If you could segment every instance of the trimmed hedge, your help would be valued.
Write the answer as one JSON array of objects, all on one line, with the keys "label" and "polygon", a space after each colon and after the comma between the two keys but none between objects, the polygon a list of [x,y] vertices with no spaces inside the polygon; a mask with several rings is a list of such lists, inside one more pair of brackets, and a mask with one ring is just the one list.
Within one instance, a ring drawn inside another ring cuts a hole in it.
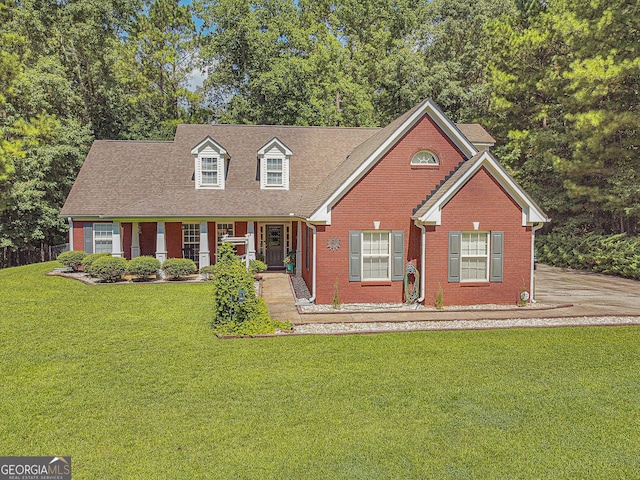
[{"label": "trimmed hedge", "polygon": [[536,237],[536,251],[537,261],[547,264],[560,267],[578,269],[636,279],[640,279],[640,238],[621,234],[605,236],[591,233],[580,236],[552,232],[548,234]]},{"label": "trimmed hedge", "polygon": [[57,260],[64,266],[72,268],[73,271],[77,271],[79,266],[83,264],[86,254],[84,251],[66,251],[57,256]]},{"label": "trimmed hedge", "polygon": [[127,269],[127,261],[123,258],[119,257],[103,256],[104,257],[97,258],[91,265],[88,273],[108,283],[119,281]]},{"label": "trimmed hedge", "polygon": [[209,280],[213,278],[215,271],[215,266],[213,265],[207,265],[209,266],[202,267],[199,272],[202,276],[203,275]]},{"label": "trimmed hedge", "polygon": [[127,272],[140,280],[148,280],[151,275],[155,275],[160,270],[161,264],[159,260],[152,256],[140,256],[130,260],[127,264]]},{"label": "trimmed hedge", "polygon": [[196,264],[191,259],[183,258],[171,258],[162,263],[162,269],[169,278],[173,280],[178,280],[182,278],[196,273],[197,269]]},{"label": "trimmed hedge", "polygon": [[85,271],[88,272],[91,268],[93,262],[99,258],[102,258],[107,256],[111,256],[111,254],[107,252],[103,252],[101,253],[95,253],[87,255],[84,259],[82,263]]}]

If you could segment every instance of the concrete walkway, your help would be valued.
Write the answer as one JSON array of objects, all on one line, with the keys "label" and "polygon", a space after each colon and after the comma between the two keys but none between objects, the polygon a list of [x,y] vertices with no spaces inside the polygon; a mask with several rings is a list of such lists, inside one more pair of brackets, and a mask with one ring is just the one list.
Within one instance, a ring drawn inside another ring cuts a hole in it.
[{"label": "concrete walkway", "polygon": [[284,273],[263,273],[263,297],[267,303],[272,317],[281,320],[290,319],[294,324],[360,322],[392,322],[454,320],[481,320],[523,318],[550,318],[622,316],[640,316],[640,281],[538,265],[535,275],[535,298],[541,304],[550,305],[554,308],[543,309],[532,307],[503,310],[484,310],[474,309],[450,311],[382,312],[348,312],[299,314],[294,304],[294,297],[288,275]]}]

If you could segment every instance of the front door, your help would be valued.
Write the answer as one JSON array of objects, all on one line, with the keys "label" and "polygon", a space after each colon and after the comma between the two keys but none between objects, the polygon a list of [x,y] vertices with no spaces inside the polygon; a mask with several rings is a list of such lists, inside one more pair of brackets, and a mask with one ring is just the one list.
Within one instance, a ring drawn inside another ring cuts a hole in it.
[{"label": "front door", "polygon": [[282,267],[284,258],[283,231],[283,225],[266,225],[266,244],[265,261],[269,267]]}]

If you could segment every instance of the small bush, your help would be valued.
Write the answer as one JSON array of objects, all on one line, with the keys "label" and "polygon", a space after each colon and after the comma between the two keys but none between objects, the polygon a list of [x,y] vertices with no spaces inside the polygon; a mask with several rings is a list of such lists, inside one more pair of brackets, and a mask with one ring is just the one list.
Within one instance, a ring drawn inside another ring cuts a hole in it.
[{"label": "small bush", "polygon": [[249,269],[250,273],[254,275],[258,273],[261,273],[267,270],[268,266],[262,261],[255,259],[257,260],[251,260],[249,265]]},{"label": "small bush", "polygon": [[148,280],[151,275],[155,275],[161,267],[160,261],[151,256],[139,256],[129,261],[127,265],[127,272],[140,280]]},{"label": "small bush", "polygon": [[95,253],[87,255],[82,262],[85,272],[88,272],[91,268],[93,262],[99,258],[105,257],[107,256],[111,256],[111,254],[107,252],[102,252],[104,253]]},{"label": "small bush", "polygon": [[120,257],[103,256],[94,260],[91,265],[89,273],[105,282],[110,282],[108,283],[119,281],[127,269],[127,263],[125,259]]},{"label": "small bush", "polygon": [[171,280],[178,280],[182,278],[196,273],[197,269],[196,264],[191,259],[183,258],[171,258],[163,262],[162,269]]},{"label": "small bush", "polygon": [[207,279],[212,279],[214,275],[215,271],[215,266],[213,265],[207,265],[209,266],[202,267],[199,272],[201,274]]},{"label": "small bush", "polygon": [[60,254],[57,259],[63,266],[70,267],[73,271],[77,271],[79,266],[83,264],[83,261],[87,254],[83,251],[67,251]]}]

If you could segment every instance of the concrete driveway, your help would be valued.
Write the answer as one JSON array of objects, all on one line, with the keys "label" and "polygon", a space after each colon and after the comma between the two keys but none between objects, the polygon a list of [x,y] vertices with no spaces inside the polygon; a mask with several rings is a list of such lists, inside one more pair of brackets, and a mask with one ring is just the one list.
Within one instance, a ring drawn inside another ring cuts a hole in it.
[{"label": "concrete driveway", "polygon": [[575,305],[569,309],[571,315],[596,315],[600,316],[623,315],[640,315],[640,281],[555,267],[539,264],[535,273],[535,284],[536,299],[539,303],[554,304],[570,303]]}]

